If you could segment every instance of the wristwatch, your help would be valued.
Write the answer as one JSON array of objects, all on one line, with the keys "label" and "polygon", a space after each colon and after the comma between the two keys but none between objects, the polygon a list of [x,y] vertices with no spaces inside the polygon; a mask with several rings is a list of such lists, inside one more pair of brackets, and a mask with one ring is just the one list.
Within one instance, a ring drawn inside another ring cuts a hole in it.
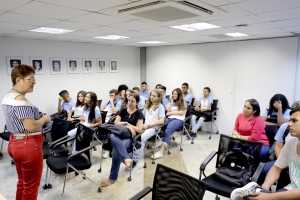
[{"label": "wristwatch", "polygon": [[127,122],[125,122],[124,125],[125,126],[129,123]]}]

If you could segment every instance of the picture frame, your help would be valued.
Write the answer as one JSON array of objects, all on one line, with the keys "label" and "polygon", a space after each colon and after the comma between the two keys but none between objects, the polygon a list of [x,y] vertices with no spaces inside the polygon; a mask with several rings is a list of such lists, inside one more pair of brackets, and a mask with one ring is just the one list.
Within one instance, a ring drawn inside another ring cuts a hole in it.
[{"label": "picture frame", "polygon": [[118,65],[118,61],[115,59],[110,59],[110,63],[109,61],[110,65],[110,68],[109,69],[110,73],[117,73],[118,71],[119,66]]},{"label": "picture frame", "polygon": [[11,71],[14,66],[18,65],[23,63],[23,57],[19,56],[8,56],[7,58],[6,56],[7,64],[7,72],[9,76],[11,75]]},{"label": "picture frame", "polygon": [[83,69],[83,73],[93,73],[93,65],[94,67],[93,59],[89,58],[83,58],[83,67],[82,65]]},{"label": "picture frame", "polygon": [[78,59],[76,58],[67,58],[67,70],[68,74],[78,74],[79,72]]},{"label": "picture frame", "polygon": [[51,74],[55,75],[56,74],[63,74],[62,62],[62,58],[50,58],[50,68]]},{"label": "picture frame", "polygon": [[96,59],[96,64],[97,72],[100,73],[106,73],[108,68],[108,64],[106,60],[106,59],[105,59],[100,58]]},{"label": "picture frame", "polygon": [[44,58],[42,57],[30,57],[29,59],[30,65],[34,68],[36,76],[37,75],[43,75],[45,74],[44,71],[45,66],[42,64],[44,64],[43,60],[44,62]]}]

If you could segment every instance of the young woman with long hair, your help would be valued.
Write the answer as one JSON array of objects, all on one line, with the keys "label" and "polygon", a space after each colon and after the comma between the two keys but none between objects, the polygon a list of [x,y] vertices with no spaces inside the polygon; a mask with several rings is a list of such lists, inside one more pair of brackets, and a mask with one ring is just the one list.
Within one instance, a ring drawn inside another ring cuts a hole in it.
[{"label": "young woman with long hair", "polygon": [[170,104],[166,107],[167,112],[166,116],[167,116],[165,120],[167,124],[167,127],[165,131],[165,135],[163,140],[162,142],[160,141],[156,142],[156,144],[155,148],[161,146],[160,150],[150,157],[153,159],[157,159],[163,157],[163,153],[167,146],[170,140],[170,136],[177,130],[183,126],[183,121],[185,117],[186,110],[186,104],[184,103],[182,90],[179,88],[177,88],[172,91],[172,96]]},{"label": "young woman with long hair", "polygon": [[128,105],[128,99],[130,96],[130,95],[134,94],[134,91],[131,89],[127,89],[125,93],[125,97],[123,101],[122,100],[121,109],[122,109],[127,107]]},{"label": "young woman with long hair", "polygon": [[[77,119],[83,115],[84,108],[85,102],[84,104],[84,99],[86,95],[86,92],[84,91],[79,91],[77,95],[77,100],[76,104],[68,113],[68,120],[71,121]],[[72,118],[72,116],[73,112],[74,114]]]}]

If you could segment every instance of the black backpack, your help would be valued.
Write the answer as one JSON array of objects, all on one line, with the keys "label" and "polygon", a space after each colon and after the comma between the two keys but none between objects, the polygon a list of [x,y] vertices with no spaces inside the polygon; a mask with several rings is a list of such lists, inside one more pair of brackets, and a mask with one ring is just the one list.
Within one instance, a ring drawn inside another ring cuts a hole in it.
[{"label": "black backpack", "polygon": [[254,160],[253,156],[249,155],[248,154],[243,152],[239,149],[232,149],[232,150],[226,153],[222,159],[216,172],[215,175],[218,179],[224,182],[228,183],[232,186],[236,186],[238,187],[243,186],[249,182],[250,182],[252,173],[253,173],[254,167]]}]

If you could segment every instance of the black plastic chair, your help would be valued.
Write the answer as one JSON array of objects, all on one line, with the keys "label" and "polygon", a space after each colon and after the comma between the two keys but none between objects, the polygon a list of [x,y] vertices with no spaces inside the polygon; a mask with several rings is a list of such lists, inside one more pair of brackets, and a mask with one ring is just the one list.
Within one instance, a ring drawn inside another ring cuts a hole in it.
[{"label": "black plastic chair", "polygon": [[66,110],[62,110],[62,112],[60,114],[56,113],[55,113],[51,115],[50,116],[50,117],[53,122],[54,118],[57,118],[66,120],[68,116],[68,112]]},{"label": "black plastic chair", "polygon": [[206,184],[199,180],[195,178],[183,173],[165,166],[161,164],[157,164],[157,166],[153,182],[152,188],[148,186],[129,200],[137,200],[141,199],[151,192],[152,192],[152,200],[157,199],[170,200],[174,199],[187,200],[202,200],[206,189]]},{"label": "black plastic chair", "polygon": [[58,142],[50,147],[50,148],[54,150],[60,145],[64,143],[72,140],[76,140],[76,153],[65,155],[60,155],[47,158],[46,163],[47,164],[46,179],[45,189],[53,187],[50,183],[50,180],[48,180],[48,169],[50,168],[54,173],[59,174],[65,174],[64,184],[63,189],[62,196],[64,196],[64,191],[67,177],[67,173],[75,171],[75,174],[81,174],[84,178],[90,181],[98,187],[98,192],[101,192],[101,187],[96,183],[87,177],[82,171],[88,169],[92,166],[91,159],[91,149],[93,148],[92,139],[94,132],[95,131],[81,124],[78,124],[76,135],[77,136],[69,138],[65,140]]},{"label": "black plastic chair", "polygon": [[[217,196],[220,195],[229,198],[231,193],[236,187],[232,186],[228,183],[220,180],[216,177],[214,173],[208,176],[205,175],[205,169],[208,163],[212,160],[215,155],[217,155],[216,164],[216,168],[220,167],[220,164],[225,154],[235,148],[239,149],[243,152],[253,156],[254,160],[254,168],[252,177],[252,181],[257,180],[261,170],[263,166],[259,165],[259,156],[263,143],[244,140],[239,139],[228,136],[221,134],[219,142],[219,147],[217,152],[215,151],[211,152],[209,156],[201,163],[200,168],[200,173],[199,180],[201,180],[203,173],[205,178],[202,181],[207,184],[207,190],[217,194],[216,199],[221,199]],[[254,173],[255,169],[259,172]]]},{"label": "black plastic chair", "polygon": [[9,140],[11,133],[7,131],[6,124],[4,127],[4,131],[1,133],[0,134],[1,139],[2,139],[1,145],[0,156],[0,160],[4,159],[3,158],[3,154],[2,152],[3,148],[3,145],[4,141],[9,141]]},{"label": "black plastic chair", "polygon": [[97,105],[100,109],[101,107],[102,100],[97,100]]},{"label": "black plastic chair", "polygon": [[211,122],[211,126],[209,139],[211,139],[212,127],[213,123],[214,124],[217,130],[216,134],[220,133],[219,132],[217,127],[215,123],[215,121],[217,118],[217,111],[220,109],[216,106],[218,105],[218,101],[219,100],[215,99],[214,98],[213,103],[211,106],[211,110],[207,112],[211,113],[210,114],[209,117],[208,115],[204,121],[205,122]]}]

